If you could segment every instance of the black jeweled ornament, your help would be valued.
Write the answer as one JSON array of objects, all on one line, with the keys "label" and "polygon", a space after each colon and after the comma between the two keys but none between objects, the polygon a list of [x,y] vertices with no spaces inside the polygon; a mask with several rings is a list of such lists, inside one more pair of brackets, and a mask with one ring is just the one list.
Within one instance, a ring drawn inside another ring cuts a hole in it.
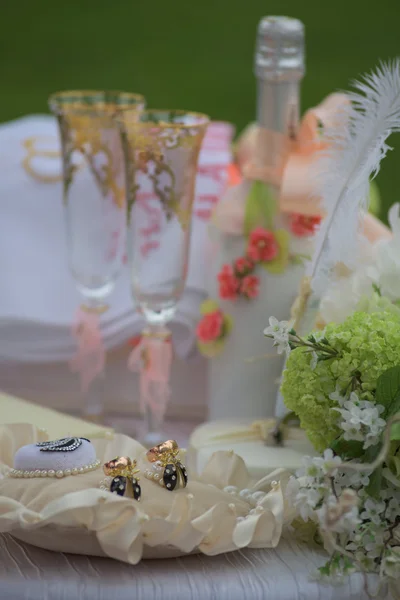
[{"label": "black jeweled ornament", "polygon": [[119,457],[119,456],[103,464],[103,470],[107,478],[111,478],[111,483],[107,483],[107,487],[109,484],[109,491],[118,495],[135,499],[135,500],[140,501],[141,495],[141,487],[139,484],[139,471],[136,460],[132,460],[128,457]]},{"label": "black jeweled ornament", "polygon": [[110,488],[110,492],[116,494],[123,497],[126,491],[127,483],[127,477],[121,476],[117,476],[111,481]]},{"label": "black jeweled ornament", "polygon": [[186,487],[188,480],[188,478],[186,468],[180,461],[179,463],[178,461],[177,466],[179,469],[182,476],[184,485],[182,485],[182,487]]},{"label": "black jeweled ornament", "polygon": [[132,485],[132,489],[133,497],[135,500],[140,501],[141,495],[141,488],[138,482],[138,479],[134,478],[132,478],[131,481]]},{"label": "black jeweled ornament", "polygon": [[169,491],[172,491],[176,488],[185,488],[188,480],[185,466],[178,461],[176,463],[172,463],[166,464],[163,474],[163,480],[165,488]]},{"label": "black jeweled ornament", "polygon": [[73,437],[67,437],[52,441],[48,441],[36,443],[36,446],[39,447],[41,452],[70,452],[75,450],[81,446],[83,440],[90,442],[87,438]]},{"label": "black jeweled ornament", "polygon": [[119,475],[114,478],[111,482],[110,487],[110,492],[122,496],[133,497],[135,500],[140,501],[141,495],[141,488],[138,482],[138,478],[132,477]]}]

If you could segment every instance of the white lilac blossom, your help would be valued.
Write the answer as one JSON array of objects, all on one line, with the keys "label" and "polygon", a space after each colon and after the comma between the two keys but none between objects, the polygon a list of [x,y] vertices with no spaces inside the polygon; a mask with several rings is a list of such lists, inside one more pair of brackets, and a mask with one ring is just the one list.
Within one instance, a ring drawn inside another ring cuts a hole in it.
[{"label": "white lilac blossom", "polygon": [[297,477],[304,477],[307,484],[312,485],[316,483],[321,483],[327,473],[332,471],[333,477],[336,473],[335,466],[342,462],[340,456],[334,456],[332,449],[326,449],[322,457],[318,456],[316,457],[304,456],[302,459],[302,466],[296,473]]},{"label": "white lilac blossom", "polygon": [[389,549],[385,554],[383,562],[383,573],[389,577],[395,578],[399,576],[400,570],[400,546],[396,546]]},{"label": "white lilac blossom", "polygon": [[368,498],[364,504],[364,511],[360,514],[361,518],[365,520],[369,520],[378,526],[381,521],[381,514],[385,511],[386,507],[385,502],[381,501],[378,502],[373,500],[372,498]]},{"label": "white lilac blossom", "polygon": [[273,339],[274,345],[277,349],[278,354],[285,352],[288,357],[290,350],[289,339],[290,331],[292,327],[293,323],[286,321],[278,321],[275,317],[271,316],[269,319],[269,326],[264,329],[264,335]]},{"label": "white lilac blossom", "polygon": [[329,398],[335,402],[340,406],[343,406],[345,401],[347,400],[347,396],[343,396],[342,391],[340,390],[338,386],[337,385],[335,391],[329,394]]},{"label": "white lilac blossom", "polygon": [[384,412],[385,408],[381,405],[366,401],[362,401],[355,392],[351,392],[349,400],[344,401],[343,408],[335,408],[342,416],[343,420],[339,425],[344,432],[344,440],[364,441],[363,449],[378,443],[382,432],[386,425],[386,421],[378,416]]},{"label": "white lilac blossom", "polygon": [[394,494],[388,501],[385,516],[389,521],[394,521],[400,514],[400,490]]},{"label": "white lilac blossom", "polygon": [[[393,546],[400,543],[396,533],[396,524],[400,517],[400,489],[386,481],[378,499],[370,497],[367,491],[372,471],[358,471],[347,468],[340,469],[341,458],[333,453],[331,449],[326,449],[323,456],[315,457],[304,457],[302,467],[289,481],[286,490],[286,501],[296,510],[296,514],[306,522],[311,521],[317,523],[322,533],[327,532],[336,537],[354,557],[354,564],[347,559],[345,572],[357,565],[361,568],[373,572],[383,571],[389,577],[398,577],[400,573],[398,569],[400,557],[397,550],[393,551]],[[343,571],[338,566],[339,555],[334,556],[320,571],[322,576],[327,574],[337,578]],[[388,528],[394,526],[393,532],[390,536]],[[361,409],[368,408],[361,401]],[[388,545],[389,537],[392,541]],[[398,526],[400,533],[400,522]]]},{"label": "white lilac blossom", "polygon": [[363,537],[363,546],[365,550],[367,557],[371,559],[377,558],[381,555],[384,548],[384,528],[375,529],[377,530],[372,530]]},{"label": "white lilac blossom", "polygon": [[315,510],[316,506],[320,503],[323,497],[323,490],[320,491],[313,487],[302,484],[296,477],[291,477],[288,482],[285,493],[285,496],[289,504],[296,509],[298,515],[306,522],[310,519],[313,520],[317,520],[317,516]]},{"label": "white lilac blossom", "polygon": [[347,470],[343,474],[339,481],[340,487],[347,487],[357,489],[368,486],[370,482],[370,477],[373,471],[362,471]]}]

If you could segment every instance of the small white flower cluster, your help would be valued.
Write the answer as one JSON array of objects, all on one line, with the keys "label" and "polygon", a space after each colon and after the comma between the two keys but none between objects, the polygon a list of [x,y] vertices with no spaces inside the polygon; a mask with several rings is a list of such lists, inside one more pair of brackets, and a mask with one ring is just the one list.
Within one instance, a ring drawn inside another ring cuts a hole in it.
[{"label": "small white flower cluster", "polygon": [[335,466],[341,463],[341,458],[334,455],[331,449],[327,449],[324,453],[323,457],[311,457],[307,456],[303,457],[302,462],[303,466],[296,473],[297,479],[293,477],[289,480],[286,492],[293,505],[297,510],[304,521],[313,520],[318,521],[318,515],[316,511],[321,505],[325,498],[330,492],[326,485],[325,475],[333,469],[332,474],[333,476],[337,474]]},{"label": "small white flower cluster", "polygon": [[390,552],[391,548],[385,546],[389,536],[386,528],[398,517],[400,506],[400,492],[391,487],[381,491],[380,500],[375,500],[369,497],[365,501],[363,505],[363,509],[360,514],[361,524],[349,537],[349,541],[346,546],[346,550],[353,552],[356,559],[361,563],[363,567],[371,571],[377,570],[378,566],[374,561]]},{"label": "small white flower cluster", "polygon": [[340,536],[341,543],[345,543],[346,550],[354,555],[354,559],[366,570],[378,572],[380,568],[389,577],[400,577],[400,523],[393,533],[389,533],[389,528],[396,524],[400,514],[400,489],[386,480],[378,500],[368,496],[365,488],[369,485],[372,472],[338,468],[341,458],[333,454],[332,450],[328,448],[321,457],[303,457],[303,467],[289,480],[286,490],[287,501],[296,509],[297,514],[305,521],[311,520],[317,523],[322,531],[329,531]]},{"label": "small white flower cluster", "polygon": [[378,443],[381,435],[386,425],[386,421],[379,416],[386,410],[382,405],[363,400],[360,400],[356,392],[352,392],[347,400],[342,397],[337,391],[329,396],[338,402],[342,407],[333,409],[339,412],[343,419],[339,425],[344,432],[344,440],[364,441],[363,448],[365,449]]},{"label": "small white flower cluster", "polygon": [[383,571],[385,575],[394,579],[399,577],[400,569],[400,545],[392,548],[386,552],[383,562]]},{"label": "small white flower cluster", "polygon": [[269,319],[269,326],[264,329],[264,335],[273,339],[274,343],[273,344],[277,349],[278,354],[286,353],[286,356],[289,356],[290,352],[289,337],[289,333],[292,328],[293,324],[292,322],[284,321],[278,321],[275,317],[271,316]]}]

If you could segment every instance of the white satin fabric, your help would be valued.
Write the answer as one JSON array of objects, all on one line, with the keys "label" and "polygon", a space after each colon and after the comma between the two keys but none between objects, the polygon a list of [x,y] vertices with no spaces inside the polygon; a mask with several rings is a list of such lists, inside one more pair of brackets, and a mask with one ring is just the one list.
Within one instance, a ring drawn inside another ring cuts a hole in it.
[{"label": "white satin fabric", "polygon": [[[57,479],[48,478],[14,479],[5,476],[12,464],[15,451],[23,445],[46,439],[46,433],[28,424],[0,426],[0,532],[9,532],[17,538],[46,549],[92,555],[105,555],[132,564],[138,563],[142,557],[160,558],[198,552],[213,555],[246,547],[270,548],[278,545],[284,527],[293,517],[284,500],[284,490],[290,473],[279,469],[252,486],[243,460],[231,451],[220,451],[213,454],[201,475],[196,478],[189,476],[188,487],[171,493],[153,482],[141,477],[142,499],[140,503],[98,489],[103,476],[101,468],[91,473]],[[142,471],[146,464],[145,449],[136,441],[123,435],[117,435],[112,439],[93,439],[98,457],[102,463],[119,455],[126,455],[137,459]],[[223,491],[229,485],[266,492],[258,512],[251,511],[251,506],[246,500]]]}]

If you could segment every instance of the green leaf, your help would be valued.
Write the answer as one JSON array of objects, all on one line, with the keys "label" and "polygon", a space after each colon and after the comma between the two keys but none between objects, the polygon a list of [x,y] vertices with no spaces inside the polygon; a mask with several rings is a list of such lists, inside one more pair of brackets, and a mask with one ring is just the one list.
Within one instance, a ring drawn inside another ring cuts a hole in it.
[{"label": "green leaf", "polygon": [[289,257],[291,264],[296,265],[304,265],[305,262],[311,260],[311,256],[306,254],[302,254],[298,253],[299,254],[291,254]]},{"label": "green leaf", "polygon": [[381,297],[382,295],[380,287],[375,283],[373,283],[372,286],[373,289],[376,294]]},{"label": "green leaf", "polygon": [[261,265],[268,271],[273,274],[278,274],[283,273],[286,269],[288,265],[289,261],[289,248],[290,234],[285,230],[282,229],[274,231],[274,235],[276,240],[278,244],[278,255],[271,261],[265,262]]},{"label": "green leaf", "polygon": [[[372,497],[379,498],[379,494],[381,489],[382,476],[383,466],[381,465],[370,475],[370,482],[366,489],[367,493]],[[382,445],[378,444],[368,448],[365,452],[362,462],[368,463],[372,463],[376,459],[380,452]]]},{"label": "green leaf", "polygon": [[198,348],[202,355],[206,357],[211,358],[216,356],[222,352],[225,344],[225,339],[220,339],[209,343],[201,342],[198,339],[197,344]]},{"label": "green leaf", "polygon": [[375,181],[371,181],[370,183],[369,198],[370,202],[369,203],[369,212],[378,217],[379,217],[381,206],[381,200],[380,196],[379,189]]},{"label": "green leaf", "polygon": [[331,449],[343,459],[348,460],[354,458],[360,458],[364,456],[365,452],[363,448],[363,442],[355,441],[347,441],[342,438],[338,438],[331,443]]},{"label": "green leaf", "polygon": [[382,416],[387,420],[388,419],[395,414],[400,411],[400,366],[395,366],[384,372],[378,379],[376,393],[376,402],[383,405],[385,407],[385,411]]},{"label": "green leaf", "polygon": [[274,226],[274,220],[277,210],[277,205],[271,187],[267,184],[261,181],[253,181],[246,201],[244,223],[244,235],[249,236],[251,231],[257,227],[263,227],[269,230],[273,230]]},{"label": "green leaf", "polygon": [[381,490],[382,478],[382,474],[383,468],[381,464],[371,475],[369,484],[366,488],[366,492],[373,498],[379,499],[379,495]]},{"label": "green leaf", "polygon": [[200,314],[204,316],[208,314],[216,311],[219,310],[219,306],[217,302],[216,301],[211,299],[204,300],[200,307]]},{"label": "green leaf", "polygon": [[400,440],[400,423],[394,423],[391,428],[391,433],[390,438],[392,441],[395,440]]},{"label": "green leaf", "polygon": [[226,314],[224,314],[223,331],[223,336],[224,338],[228,336],[232,330],[233,326],[233,319],[230,315]]},{"label": "green leaf", "polygon": [[394,456],[393,457],[389,457],[386,461],[390,469],[395,476],[400,479],[400,457]]},{"label": "green leaf", "polygon": [[323,567],[319,567],[318,570],[322,576],[329,576],[331,571],[331,567],[330,562],[329,560]]}]

